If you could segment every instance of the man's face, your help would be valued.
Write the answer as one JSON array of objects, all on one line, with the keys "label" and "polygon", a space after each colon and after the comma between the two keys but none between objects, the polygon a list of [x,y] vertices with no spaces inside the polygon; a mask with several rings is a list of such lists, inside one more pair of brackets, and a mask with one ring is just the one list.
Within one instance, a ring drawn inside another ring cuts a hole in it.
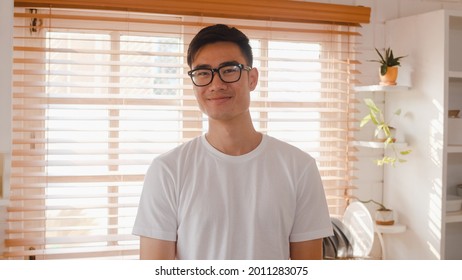
[{"label": "man's face", "polygon": [[[232,83],[226,83],[221,80],[217,73],[214,74],[214,78],[210,84],[202,87],[194,86],[195,95],[200,107],[201,111],[208,116],[210,120],[227,121],[236,120],[245,115],[249,114],[250,98],[250,92],[255,89],[258,78],[258,73],[255,68],[249,71],[243,70],[239,81]],[[203,68],[208,68],[213,69],[229,63],[239,63],[247,66],[245,58],[236,44],[229,42],[218,42],[203,46],[197,53],[192,62],[192,69]]]}]

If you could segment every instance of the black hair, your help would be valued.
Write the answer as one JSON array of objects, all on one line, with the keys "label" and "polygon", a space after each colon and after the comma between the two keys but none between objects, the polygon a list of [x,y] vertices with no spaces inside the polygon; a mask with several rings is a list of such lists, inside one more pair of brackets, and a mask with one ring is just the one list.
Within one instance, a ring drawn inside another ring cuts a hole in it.
[{"label": "black hair", "polygon": [[252,49],[249,43],[248,37],[241,31],[234,27],[230,27],[226,25],[222,24],[217,24],[210,26],[206,27],[199,31],[189,44],[187,55],[187,64],[191,67],[194,58],[200,48],[208,44],[219,42],[231,42],[237,44],[244,56],[248,65],[248,66],[252,67],[253,62],[253,58]]}]

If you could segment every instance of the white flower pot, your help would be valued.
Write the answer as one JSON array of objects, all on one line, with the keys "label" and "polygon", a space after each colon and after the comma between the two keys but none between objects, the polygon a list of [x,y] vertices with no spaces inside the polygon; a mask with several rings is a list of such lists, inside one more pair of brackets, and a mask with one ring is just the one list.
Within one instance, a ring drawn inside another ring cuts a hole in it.
[{"label": "white flower pot", "polygon": [[[381,142],[385,142],[387,139],[387,137],[383,129],[380,129],[376,128],[375,133],[375,137],[376,141]],[[396,133],[396,129],[393,127],[389,127],[392,139],[394,137]]]},{"label": "white flower pot", "polygon": [[395,221],[395,217],[394,212],[393,210],[387,210],[389,209],[385,210],[377,210],[375,213],[375,220],[377,225],[393,225]]}]

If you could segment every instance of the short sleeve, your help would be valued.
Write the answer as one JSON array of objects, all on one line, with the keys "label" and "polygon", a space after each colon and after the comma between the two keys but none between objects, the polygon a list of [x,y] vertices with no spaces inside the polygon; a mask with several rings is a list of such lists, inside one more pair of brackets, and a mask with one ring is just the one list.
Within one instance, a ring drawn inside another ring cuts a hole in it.
[{"label": "short sleeve", "polygon": [[150,166],[146,174],[141,195],[137,214],[132,233],[135,235],[170,241],[176,241],[177,235],[177,202],[175,192],[175,184],[173,175],[162,161],[155,159]]},{"label": "short sleeve", "polygon": [[299,180],[298,179],[297,186],[296,213],[292,230],[290,237],[290,242],[298,242],[322,238],[333,235],[333,231],[323,185],[315,160],[311,158],[307,165]]}]

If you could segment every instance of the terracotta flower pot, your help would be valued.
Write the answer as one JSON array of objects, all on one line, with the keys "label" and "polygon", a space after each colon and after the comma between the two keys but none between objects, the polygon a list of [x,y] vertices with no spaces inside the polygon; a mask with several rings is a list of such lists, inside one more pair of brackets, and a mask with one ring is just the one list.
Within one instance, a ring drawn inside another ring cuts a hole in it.
[{"label": "terracotta flower pot", "polygon": [[388,86],[390,85],[394,85],[398,84],[396,82],[398,74],[398,66],[394,66],[392,67],[388,67],[385,75],[381,75],[380,73],[380,85]]}]

